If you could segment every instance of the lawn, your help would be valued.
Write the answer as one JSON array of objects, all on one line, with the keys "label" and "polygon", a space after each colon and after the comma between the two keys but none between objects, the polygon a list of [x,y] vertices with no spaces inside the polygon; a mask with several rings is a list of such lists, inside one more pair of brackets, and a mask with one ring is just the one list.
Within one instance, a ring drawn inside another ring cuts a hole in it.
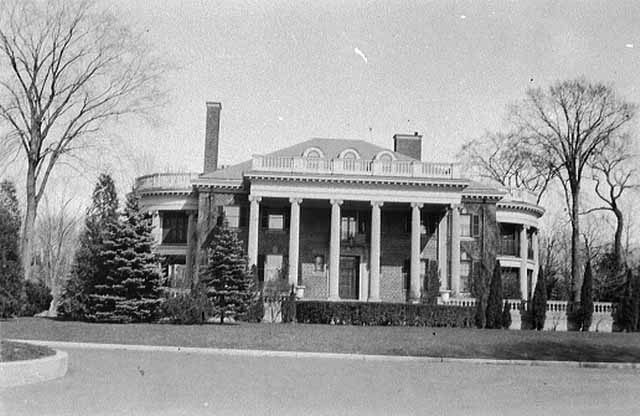
[{"label": "lawn", "polygon": [[0,362],[4,362],[26,360],[41,358],[47,356],[54,355],[55,351],[47,347],[39,346],[16,342],[11,342],[3,340],[0,343]]},{"label": "lawn", "polygon": [[3,339],[11,338],[22,339],[196,347],[229,348],[323,352],[474,358],[554,360],[609,362],[640,362],[640,334],[607,333],[541,332],[532,331],[410,327],[367,327],[297,324],[253,324],[186,326],[155,324],[95,324],[76,322],[66,322],[33,318],[22,318],[0,322],[0,333]]}]

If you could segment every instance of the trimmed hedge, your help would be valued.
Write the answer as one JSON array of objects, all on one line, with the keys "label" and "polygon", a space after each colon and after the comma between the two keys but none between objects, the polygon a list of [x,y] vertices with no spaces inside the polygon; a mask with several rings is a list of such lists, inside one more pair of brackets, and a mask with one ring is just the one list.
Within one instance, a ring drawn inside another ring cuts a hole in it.
[{"label": "trimmed hedge", "polygon": [[401,326],[457,327],[464,328],[475,327],[475,309],[470,307],[420,304],[394,303],[337,302],[327,301],[296,301],[293,306],[297,323],[335,324],[350,325]]}]

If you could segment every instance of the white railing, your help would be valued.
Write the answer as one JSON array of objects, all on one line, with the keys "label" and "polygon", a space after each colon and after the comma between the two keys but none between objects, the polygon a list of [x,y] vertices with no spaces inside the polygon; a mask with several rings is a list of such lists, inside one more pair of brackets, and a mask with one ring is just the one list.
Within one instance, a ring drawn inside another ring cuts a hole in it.
[{"label": "white railing", "polygon": [[[450,299],[441,303],[441,304],[451,306],[456,306],[473,307],[477,305],[477,302],[475,298],[450,298]],[[546,306],[547,312],[567,312],[569,303],[566,301],[548,300]],[[594,302],[594,313],[599,314],[611,314],[613,310],[613,303],[609,302]],[[519,310],[523,301],[516,299],[509,299],[505,301],[508,302],[511,310]],[[525,309],[527,304],[525,302]]]},{"label": "white railing", "polygon": [[343,174],[422,178],[440,178],[451,179],[460,178],[457,164],[445,163],[428,163],[416,161],[388,161],[353,159],[335,159],[292,157],[278,157],[257,155],[253,157],[252,170],[275,172],[298,173]]},{"label": "white railing", "polygon": [[537,205],[537,195],[533,192],[526,189],[517,188],[516,187],[503,189],[508,193],[503,197],[502,202],[525,202],[530,204]]},{"label": "white railing", "polygon": [[182,190],[182,189],[187,190],[191,189],[192,185],[192,181],[197,179],[199,175],[198,173],[157,173],[138,177],[136,180],[136,190],[141,191],[159,189]]}]

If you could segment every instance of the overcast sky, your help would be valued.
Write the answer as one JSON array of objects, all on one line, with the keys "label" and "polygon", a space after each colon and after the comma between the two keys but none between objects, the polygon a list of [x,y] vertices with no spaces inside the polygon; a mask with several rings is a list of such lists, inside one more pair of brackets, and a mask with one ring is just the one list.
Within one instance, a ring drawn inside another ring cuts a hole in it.
[{"label": "overcast sky", "polygon": [[636,101],[640,86],[640,2],[569,2],[423,1],[419,2],[297,1],[167,1],[157,2],[125,0],[116,7],[147,29],[150,40],[178,69],[169,77],[172,99],[161,125],[128,129],[132,141],[153,154],[158,165],[200,171],[202,167],[205,101],[222,101],[220,161],[225,164],[243,161],[253,154],[271,151],[312,137],[362,138],[383,146],[392,146],[392,134],[418,132],[424,135],[424,159],[451,160],[464,140],[500,127],[508,104],[522,97],[528,86],[544,86],[555,80],[583,75],[590,79],[611,82],[630,100]]},{"label": "overcast sky", "polygon": [[135,25],[146,30],[150,44],[177,68],[168,75],[170,101],[157,124],[129,123],[105,135],[117,135],[131,148],[128,154],[144,155],[155,169],[202,171],[205,101],[222,102],[220,164],[231,164],[313,137],[360,138],[391,148],[393,134],[419,132],[424,135],[424,160],[451,161],[464,140],[501,127],[507,105],[522,97],[527,87],[548,85],[551,81],[584,75],[591,80],[610,82],[628,99],[637,102],[640,89],[640,1],[552,1],[508,2],[486,1],[375,2],[353,1],[190,1],[104,0]]}]

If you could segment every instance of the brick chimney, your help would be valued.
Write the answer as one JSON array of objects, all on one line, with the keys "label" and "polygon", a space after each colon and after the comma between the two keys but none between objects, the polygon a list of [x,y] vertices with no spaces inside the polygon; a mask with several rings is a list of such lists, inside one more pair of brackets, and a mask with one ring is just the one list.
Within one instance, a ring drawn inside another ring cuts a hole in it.
[{"label": "brick chimney", "polygon": [[403,155],[408,156],[417,160],[421,160],[422,148],[422,136],[415,132],[413,135],[409,134],[396,134],[393,136],[394,142],[394,151]]},{"label": "brick chimney", "polygon": [[217,102],[207,102],[205,142],[204,167],[204,173],[208,173],[216,171],[218,167],[218,157],[219,135],[220,119],[221,103]]}]

